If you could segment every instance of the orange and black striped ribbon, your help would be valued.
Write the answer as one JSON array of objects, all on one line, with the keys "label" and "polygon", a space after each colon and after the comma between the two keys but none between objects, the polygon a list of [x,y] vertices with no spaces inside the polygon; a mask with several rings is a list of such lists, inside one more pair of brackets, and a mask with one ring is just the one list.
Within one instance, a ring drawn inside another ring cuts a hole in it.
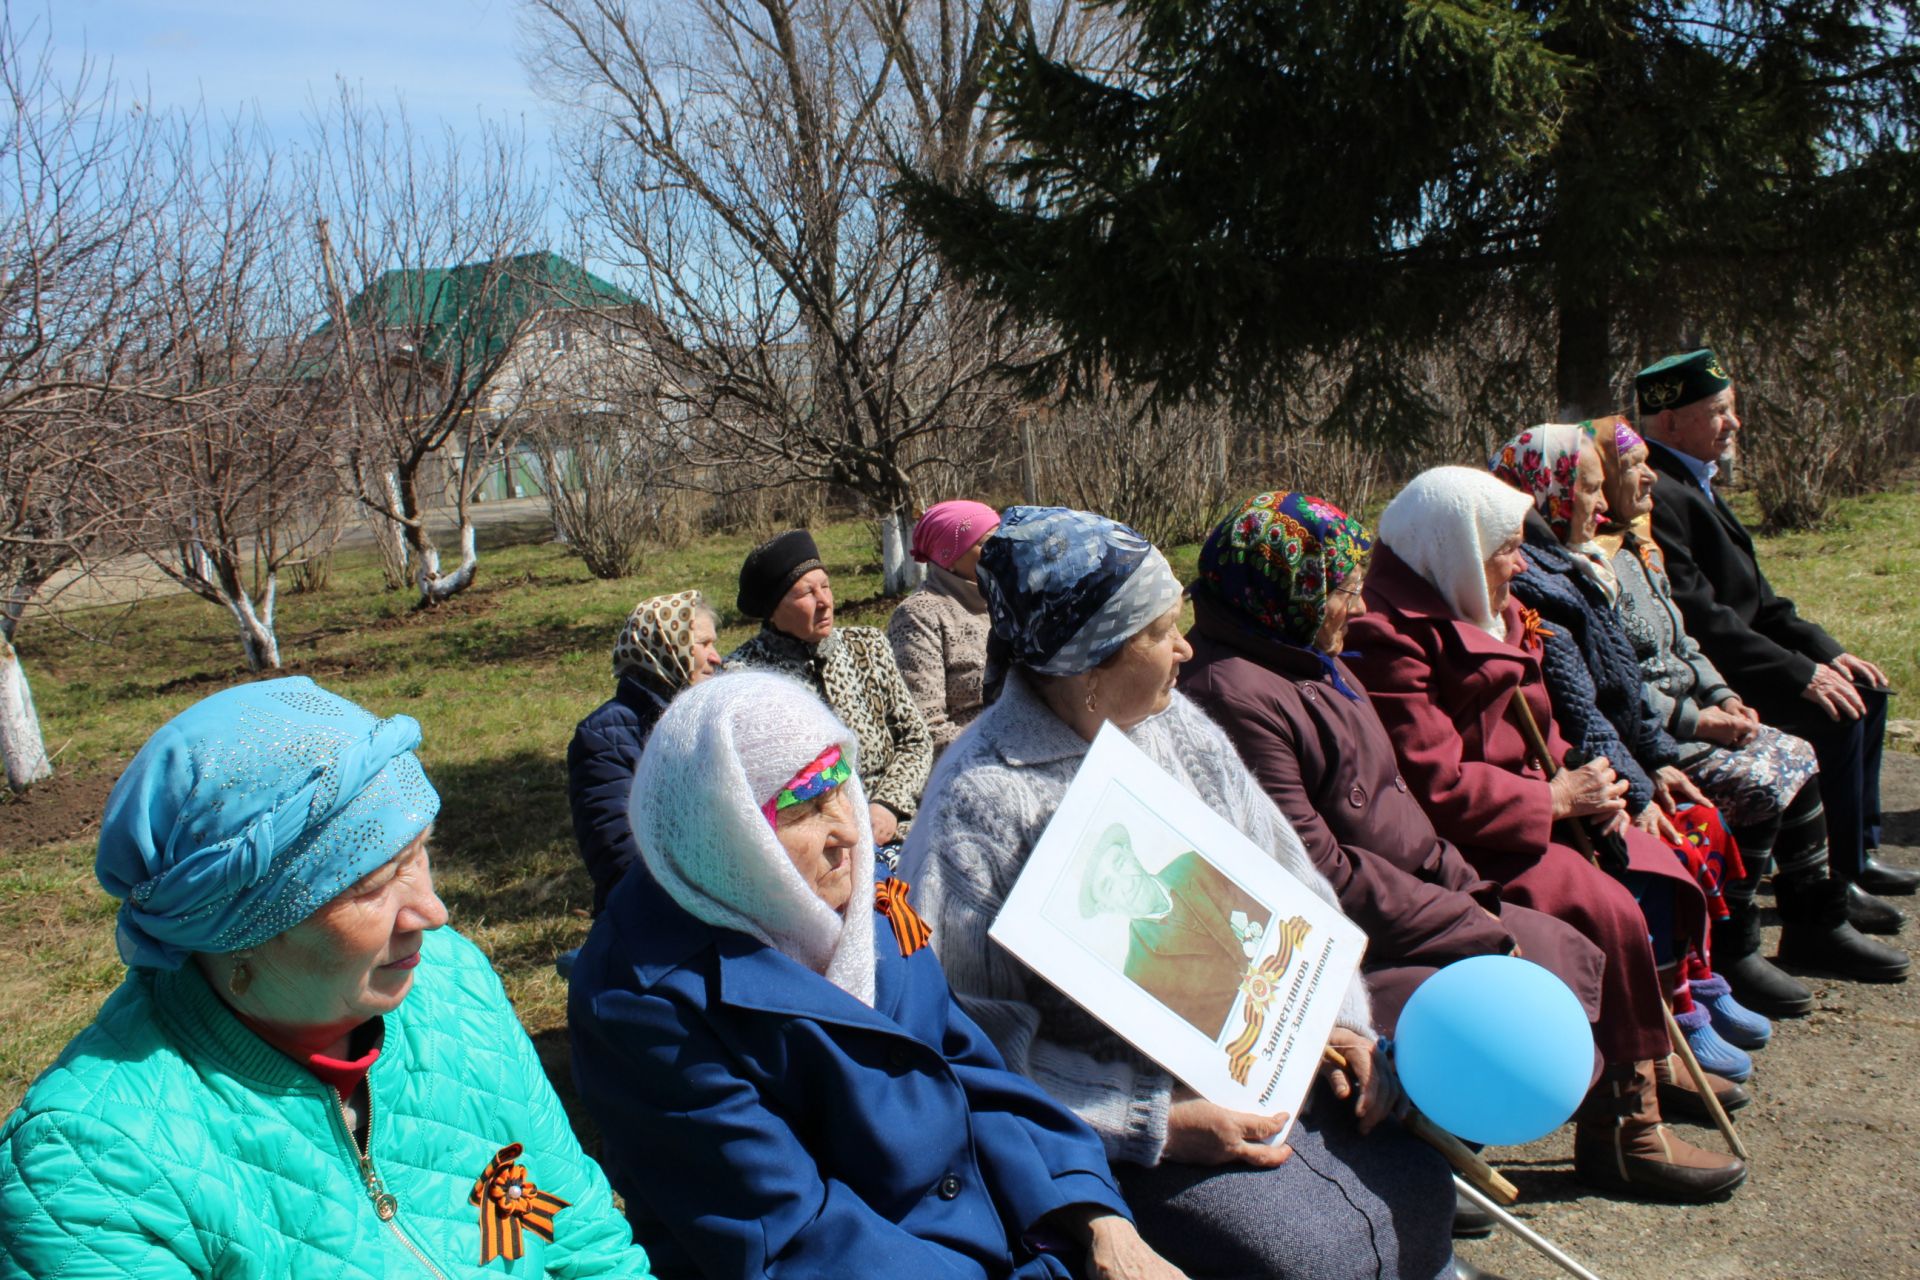
[{"label": "orange and black striped ribbon", "polygon": [[909,884],[896,876],[891,876],[876,886],[876,909],[887,917],[903,957],[908,957],[929,944],[931,928],[908,902]]},{"label": "orange and black striped ribbon", "polygon": [[1543,649],[1543,638],[1557,633],[1543,624],[1540,613],[1536,610],[1522,607],[1521,618],[1523,628],[1522,643],[1523,647],[1537,651]]},{"label": "orange and black striped ribbon", "polygon": [[524,1149],[518,1142],[499,1150],[470,1192],[470,1203],[480,1207],[481,1265],[486,1265],[497,1256],[515,1262],[524,1255],[523,1229],[532,1231],[550,1243],[554,1238],[554,1215],[570,1203],[538,1188],[518,1160]]},{"label": "orange and black striped ribbon", "polygon": [[1282,924],[1279,931],[1280,945],[1276,954],[1250,966],[1247,977],[1264,979],[1265,999],[1259,999],[1249,990],[1242,1011],[1247,1024],[1240,1035],[1224,1047],[1230,1076],[1237,1083],[1245,1085],[1254,1061],[1254,1050],[1265,1029],[1265,1015],[1295,950],[1302,945],[1312,927],[1299,915]]}]

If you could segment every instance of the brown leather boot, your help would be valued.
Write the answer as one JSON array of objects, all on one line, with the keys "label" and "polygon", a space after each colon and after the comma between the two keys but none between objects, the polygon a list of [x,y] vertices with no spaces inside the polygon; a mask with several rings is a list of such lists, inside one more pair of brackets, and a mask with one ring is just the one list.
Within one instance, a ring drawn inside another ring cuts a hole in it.
[{"label": "brown leather boot", "polygon": [[[1670,1120],[1712,1125],[1713,1120],[1691,1074],[1676,1054],[1670,1053],[1663,1058],[1654,1060],[1654,1071],[1657,1087],[1657,1098],[1662,1115]],[[1709,1072],[1707,1079],[1723,1109],[1729,1114],[1751,1103],[1751,1093],[1742,1085]]]},{"label": "brown leather boot", "polygon": [[1576,1115],[1574,1170],[1580,1180],[1603,1190],[1686,1203],[1722,1198],[1743,1183],[1748,1173],[1743,1161],[1693,1146],[1661,1122],[1653,1062],[1642,1061],[1630,1064],[1609,1064]]}]

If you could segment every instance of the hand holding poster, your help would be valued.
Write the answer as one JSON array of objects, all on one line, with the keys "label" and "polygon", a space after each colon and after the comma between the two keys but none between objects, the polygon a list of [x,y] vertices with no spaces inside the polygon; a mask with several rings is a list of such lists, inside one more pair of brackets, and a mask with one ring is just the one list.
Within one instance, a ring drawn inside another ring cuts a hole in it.
[{"label": "hand holding poster", "polygon": [[1320,1065],[1322,1049],[1366,946],[1363,932],[1183,787],[1110,725],[1102,729],[990,930],[990,937],[1205,1099],[1238,1111],[1295,1115]]}]

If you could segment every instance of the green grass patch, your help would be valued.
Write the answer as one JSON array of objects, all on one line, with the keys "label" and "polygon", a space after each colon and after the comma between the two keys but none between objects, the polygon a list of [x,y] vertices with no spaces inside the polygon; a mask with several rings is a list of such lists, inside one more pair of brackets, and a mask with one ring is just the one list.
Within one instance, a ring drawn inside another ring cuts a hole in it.
[{"label": "green grass patch", "polygon": [[[595,581],[562,546],[491,532],[474,588],[435,610],[415,611],[409,594],[383,592],[372,553],[343,553],[326,590],[281,599],[279,629],[287,671],[307,674],[380,714],[413,714],[424,727],[422,758],[444,801],[434,845],[438,882],[456,924],[491,954],[543,1055],[556,1067],[564,1058],[564,986],[550,968],[553,956],[585,938],[590,887],[573,847],[565,791],[564,751],[575,723],[611,693],[610,654],[619,627],[638,598],[691,586],[704,590],[721,612],[723,651],[752,633],[733,608],[736,574],[750,537],[714,537],[654,560],[624,583]],[[60,787],[5,804],[69,804],[96,813],[111,779],[158,725],[208,692],[245,677],[235,636],[223,613],[188,596],[29,622],[19,637],[50,747],[59,750]],[[91,845],[81,812],[56,841],[0,849],[0,931],[22,942],[0,990],[0,1112],[11,1109],[30,1080],[88,1020],[122,974],[112,945],[112,904],[93,882]],[[1920,497],[1908,491],[1841,503],[1832,525],[1818,532],[1765,539],[1762,554],[1776,584],[1850,647],[1884,666],[1907,699],[1920,701],[1920,659],[1913,625],[1920,588]],[[880,598],[877,552],[867,524],[849,520],[816,531],[847,623],[882,625],[894,602]],[[1170,549],[1176,571],[1191,576],[1198,547]]]}]

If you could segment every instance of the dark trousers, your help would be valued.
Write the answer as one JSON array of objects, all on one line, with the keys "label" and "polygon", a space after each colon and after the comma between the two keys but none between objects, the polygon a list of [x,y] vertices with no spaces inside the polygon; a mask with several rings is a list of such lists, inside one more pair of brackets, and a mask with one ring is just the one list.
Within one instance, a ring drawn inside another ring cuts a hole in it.
[{"label": "dark trousers", "polygon": [[1879,847],[1882,821],[1880,777],[1888,704],[1886,694],[1858,687],[1866,705],[1866,713],[1860,720],[1832,720],[1818,706],[1804,699],[1753,701],[1765,722],[1811,743],[1819,763],[1819,784],[1825,815],[1832,876],[1850,882],[1860,875],[1866,855]]}]

